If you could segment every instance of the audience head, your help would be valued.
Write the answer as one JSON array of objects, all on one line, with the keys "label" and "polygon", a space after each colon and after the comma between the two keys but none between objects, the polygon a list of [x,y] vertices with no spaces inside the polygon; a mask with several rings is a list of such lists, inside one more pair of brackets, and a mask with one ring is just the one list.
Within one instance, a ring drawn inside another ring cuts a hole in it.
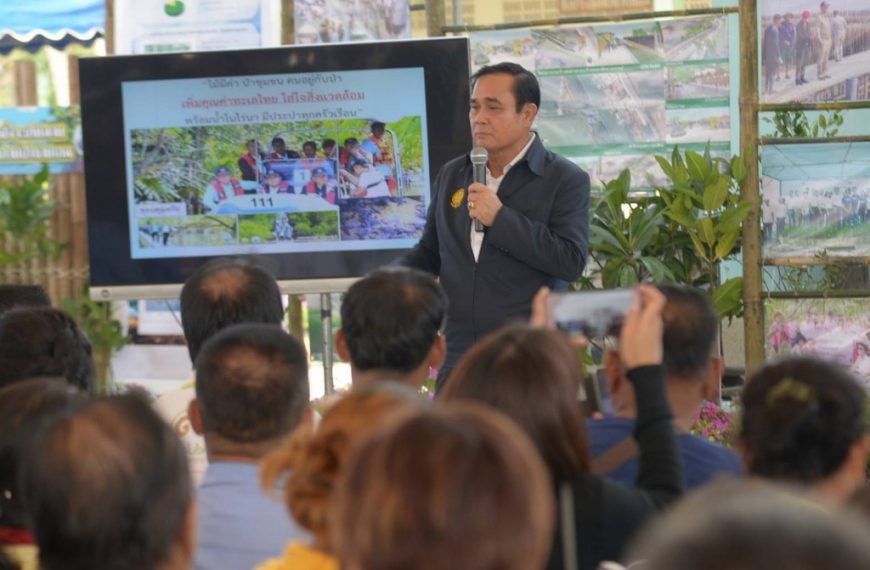
[{"label": "audience head", "polygon": [[412,389],[396,383],[381,383],[354,390],[329,408],[316,429],[300,429],[287,445],[275,451],[265,459],[262,475],[264,489],[273,489],[276,482],[285,478],[285,497],[292,516],[300,525],[312,533],[315,547],[328,552],[332,551],[329,535],[328,511],[335,491],[339,472],[344,466],[351,449],[385,422],[393,414],[422,407],[426,402]]},{"label": "audience head", "polygon": [[520,570],[543,568],[552,545],[554,510],[551,479],[535,448],[522,431],[503,415],[479,405],[469,403],[398,417],[357,449],[343,472],[334,507],[334,541],[341,566],[356,570],[438,570],[446,568]]},{"label": "audience head", "polygon": [[220,332],[205,343],[196,361],[196,399],[190,404],[189,415],[195,430],[204,434],[209,454],[231,452],[236,455],[252,453],[257,457],[281,438],[289,434],[300,422],[308,409],[309,391],[307,355],[304,346],[277,326],[265,324],[242,324],[232,326]]},{"label": "audience head", "polygon": [[71,316],[66,312],[48,307],[20,307],[9,310],[0,317],[0,387],[22,380],[39,377],[62,377],[70,384],[85,391],[92,391],[95,375],[90,343]]},{"label": "audience head", "polygon": [[438,368],[443,362],[447,347],[442,332],[446,319],[448,302],[444,290],[432,276],[420,271],[404,268],[391,268],[376,270],[353,284],[345,295],[341,309],[342,324],[336,339],[336,347],[340,356],[351,363],[354,374],[354,384],[360,383],[365,372],[382,379],[401,377],[418,385],[425,379],[429,367]]},{"label": "audience head", "polygon": [[208,339],[219,331],[233,324],[254,323],[280,324],[283,317],[283,307],[277,282],[266,270],[250,260],[239,258],[220,258],[208,262],[193,273],[183,286],[180,298],[182,323],[191,361],[195,361],[201,347]]},{"label": "audience head", "polygon": [[870,567],[870,542],[866,541],[870,530],[864,521],[848,513],[828,510],[796,493],[759,483],[718,482],[693,494],[653,525],[649,525],[632,550],[628,560],[645,560],[639,567],[645,570],[846,570]]},{"label": "audience head", "polygon": [[370,127],[372,134],[379,138],[385,134],[386,124],[380,121],[373,121]]},{"label": "audience head", "polygon": [[743,415],[739,439],[748,473],[761,477],[810,485],[836,499],[846,499],[864,479],[869,439],[865,430],[865,392],[848,371],[834,364],[807,357],[795,357],[768,364],[755,373],[747,383],[742,395]]},{"label": "audience head", "polygon": [[560,332],[517,325],[507,327],[488,336],[471,348],[459,362],[449,377],[439,397],[443,401],[472,400],[487,404],[502,412],[515,421],[529,435],[554,477],[561,481],[571,480],[588,471],[590,462],[584,421],[578,396],[583,373],[577,353]]},{"label": "audience head", "polygon": [[17,382],[0,389],[0,528],[29,529],[31,525],[22,502],[18,481],[18,472],[24,456],[35,449],[32,442],[34,434],[65,414],[84,404],[87,400],[86,395],[60,378],[38,378]]},{"label": "audience head", "polygon": [[[655,287],[665,296],[666,302],[662,315],[663,325],[663,356],[671,402],[677,416],[692,415],[703,400],[716,397],[724,365],[718,349],[718,335],[719,319],[708,297],[699,289],[675,284],[660,284]],[[605,369],[609,392],[612,396],[618,413],[631,416],[635,414],[634,391],[627,379],[616,348],[605,352]],[[680,403],[674,400],[678,392],[682,397]]]},{"label": "audience head", "polygon": [[51,306],[51,302],[45,290],[40,285],[6,284],[0,285],[0,315],[13,308],[21,306],[30,307],[46,307]]},{"label": "audience head", "polygon": [[40,451],[28,455],[23,465],[22,482],[26,506],[33,519],[34,533],[40,554],[41,567],[45,570],[90,570],[97,568],[132,570],[188,568],[193,550],[192,492],[186,452],[180,441],[145,400],[132,394],[101,399],[86,405],[73,414],[54,423],[36,437],[33,448]]}]

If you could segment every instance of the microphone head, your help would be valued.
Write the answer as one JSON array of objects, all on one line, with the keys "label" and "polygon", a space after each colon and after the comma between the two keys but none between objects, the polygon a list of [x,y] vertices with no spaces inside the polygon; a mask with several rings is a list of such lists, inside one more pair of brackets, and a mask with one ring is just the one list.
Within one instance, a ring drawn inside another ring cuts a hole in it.
[{"label": "microphone head", "polygon": [[470,155],[470,159],[472,164],[479,165],[483,165],[487,163],[488,159],[488,151],[482,147],[476,146],[471,150]]}]

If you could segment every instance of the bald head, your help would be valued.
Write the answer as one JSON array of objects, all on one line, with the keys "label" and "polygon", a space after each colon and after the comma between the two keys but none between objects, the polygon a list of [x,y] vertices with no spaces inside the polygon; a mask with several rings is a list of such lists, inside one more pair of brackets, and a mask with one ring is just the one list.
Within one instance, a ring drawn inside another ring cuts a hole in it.
[{"label": "bald head", "polygon": [[185,283],[180,297],[182,324],[191,360],[194,362],[203,344],[216,333],[231,325],[243,323],[257,323],[280,324],[284,315],[279,288],[273,276],[260,266],[246,259],[222,258],[209,262],[196,271]]}]

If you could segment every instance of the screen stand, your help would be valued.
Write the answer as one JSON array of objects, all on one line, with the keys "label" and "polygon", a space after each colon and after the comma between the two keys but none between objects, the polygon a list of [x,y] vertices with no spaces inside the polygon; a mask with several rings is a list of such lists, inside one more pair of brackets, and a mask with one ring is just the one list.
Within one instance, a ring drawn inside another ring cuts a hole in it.
[{"label": "screen stand", "polygon": [[327,396],[334,392],[333,373],[333,339],[331,318],[332,312],[331,293],[321,293],[321,311],[323,343],[324,392]]}]

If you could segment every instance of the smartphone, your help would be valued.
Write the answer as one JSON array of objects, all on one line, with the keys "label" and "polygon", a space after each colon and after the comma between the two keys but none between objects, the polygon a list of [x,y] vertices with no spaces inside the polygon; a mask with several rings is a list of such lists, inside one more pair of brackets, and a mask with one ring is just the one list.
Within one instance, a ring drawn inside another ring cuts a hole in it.
[{"label": "smartphone", "polygon": [[626,314],[634,302],[634,290],[625,288],[601,290],[551,293],[550,298],[552,312],[557,327],[572,335],[581,335],[591,339],[618,335]]}]

